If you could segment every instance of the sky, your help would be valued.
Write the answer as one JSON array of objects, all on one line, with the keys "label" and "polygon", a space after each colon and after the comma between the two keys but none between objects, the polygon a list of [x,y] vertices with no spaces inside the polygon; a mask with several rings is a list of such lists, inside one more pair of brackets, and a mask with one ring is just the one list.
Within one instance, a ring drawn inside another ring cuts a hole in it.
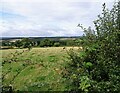
[{"label": "sky", "polygon": [[106,3],[107,7],[110,8],[112,7],[113,3],[114,0],[0,0],[0,36],[5,37],[43,37],[62,36],[79,36],[83,35],[83,31],[78,27],[76,26],[80,23],[81,24],[86,28],[90,26],[93,27],[93,22],[97,17],[98,14],[101,14],[102,8],[102,4],[105,3]]}]

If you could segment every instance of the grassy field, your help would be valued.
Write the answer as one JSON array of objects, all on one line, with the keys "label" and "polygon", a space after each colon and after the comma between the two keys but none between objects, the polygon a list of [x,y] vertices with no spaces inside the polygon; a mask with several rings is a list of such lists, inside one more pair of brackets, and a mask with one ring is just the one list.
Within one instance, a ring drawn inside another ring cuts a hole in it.
[{"label": "grassy field", "polygon": [[[65,81],[66,81],[65,78],[62,77],[62,73],[65,72],[64,66],[67,64],[67,58],[68,56],[66,51],[70,49],[72,47],[68,47],[64,49],[63,47],[51,47],[49,48],[33,48],[33,49],[29,51],[26,49],[16,49],[0,50],[0,54],[2,57],[2,82],[4,86],[12,85],[15,91],[17,90],[24,91],[64,91],[67,89]],[[78,47],[74,47],[75,50],[79,48]]]}]

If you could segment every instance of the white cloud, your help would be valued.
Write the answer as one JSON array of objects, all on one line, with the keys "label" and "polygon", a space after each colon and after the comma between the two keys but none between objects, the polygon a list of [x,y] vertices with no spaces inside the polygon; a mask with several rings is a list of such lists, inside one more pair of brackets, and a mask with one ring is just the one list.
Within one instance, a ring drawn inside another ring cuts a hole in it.
[{"label": "white cloud", "polygon": [[[25,36],[26,35],[30,36],[34,35],[43,36],[47,36],[72,35],[81,35],[82,32],[76,27],[78,23],[80,23],[84,24],[85,27],[87,27],[92,24],[92,22],[100,12],[101,10],[101,6],[104,1],[105,0],[90,0],[92,1],[86,0],[44,0],[1,0],[0,2],[0,6],[2,6],[1,11],[6,13],[5,15],[4,13],[2,20],[4,20],[4,26],[0,26],[0,27],[2,30],[0,33],[2,33],[4,37],[5,36],[17,36],[21,35]],[[113,5],[112,4],[108,2],[112,2],[112,0],[106,0],[106,1],[108,5],[109,6]]]},{"label": "white cloud", "polygon": [[10,1],[6,0],[2,0],[0,1],[9,2],[64,2],[62,3],[67,2],[74,2],[72,1],[79,2],[113,2],[115,0],[8,0]]}]

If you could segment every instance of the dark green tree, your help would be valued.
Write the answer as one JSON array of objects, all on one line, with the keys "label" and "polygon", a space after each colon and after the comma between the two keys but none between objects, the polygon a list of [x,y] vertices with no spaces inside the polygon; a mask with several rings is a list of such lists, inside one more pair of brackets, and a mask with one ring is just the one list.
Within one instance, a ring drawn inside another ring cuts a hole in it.
[{"label": "dark green tree", "polygon": [[19,48],[23,46],[23,44],[20,40],[16,40],[18,41],[15,41],[15,46]]},{"label": "dark green tree", "polygon": [[53,46],[53,42],[49,39],[45,38],[47,39],[43,39],[40,43],[40,47],[49,47]]},{"label": "dark green tree", "polygon": [[23,48],[28,48],[30,50],[32,48],[33,44],[32,40],[31,40],[28,38],[23,38],[21,41],[23,45]]}]

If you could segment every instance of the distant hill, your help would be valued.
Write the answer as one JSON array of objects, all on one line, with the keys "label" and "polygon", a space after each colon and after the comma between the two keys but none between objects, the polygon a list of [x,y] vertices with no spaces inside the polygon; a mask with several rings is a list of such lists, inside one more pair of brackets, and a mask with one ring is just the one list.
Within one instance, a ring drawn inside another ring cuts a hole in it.
[{"label": "distant hill", "polygon": [[24,38],[28,38],[34,41],[39,41],[43,39],[47,38],[51,40],[57,41],[64,40],[73,40],[77,38],[80,38],[82,36],[68,36],[70,37],[67,36],[65,37],[0,37],[0,42],[5,41],[15,42],[16,40],[20,40]]}]

